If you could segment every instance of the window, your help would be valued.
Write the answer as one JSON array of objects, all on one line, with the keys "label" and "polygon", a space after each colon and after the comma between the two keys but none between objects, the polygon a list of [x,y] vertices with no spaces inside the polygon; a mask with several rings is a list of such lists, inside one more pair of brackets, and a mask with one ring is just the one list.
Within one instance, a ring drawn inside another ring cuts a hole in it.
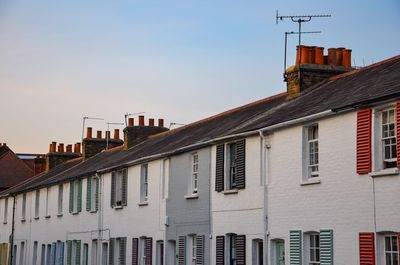
[{"label": "window", "polygon": [[[253,257],[252,255],[253,263],[251,264],[258,265],[263,265],[263,241],[260,239],[253,239],[252,241],[252,245]],[[273,264],[275,264],[274,262]]]},{"label": "window", "polygon": [[22,210],[21,217],[22,221],[25,221],[26,217],[26,193],[24,193],[22,197]]},{"label": "window", "polygon": [[67,241],[67,245],[69,249],[67,250],[68,256],[66,261],[71,260],[71,264],[66,264],[68,265],[75,264],[80,265],[81,263],[81,241],[79,240],[74,240],[70,241]]},{"label": "window", "polygon": [[394,234],[390,235],[385,235],[384,238],[384,253],[385,265],[399,265],[399,247],[398,236]]},{"label": "window", "polygon": [[13,260],[12,258],[12,265],[16,265],[16,260],[18,260],[14,257],[18,257],[17,256],[17,245],[14,245],[13,258],[14,256]]},{"label": "window", "polygon": [[162,185],[163,189],[162,190],[162,198],[164,199],[168,198],[168,194],[169,176],[169,166],[170,160],[168,159],[164,159],[163,162],[163,166]]},{"label": "window", "polygon": [[98,249],[97,251],[98,246],[98,242],[97,239],[94,239],[93,241],[92,239],[91,255],[91,264],[94,265],[98,264],[97,261]]},{"label": "window", "polygon": [[309,178],[318,177],[319,175],[319,157],[318,136],[318,125],[314,125],[306,128],[307,132],[306,135],[306,141],[307,143],[306,148],[307,156],[306,154],[307,173],[307,177]]},{"label": "window", "polygon": [[4,214],[3,223],[5,224],[7,223],[8,215],[8,198],[5,198],[4,203]]},{"label": "window", "polygon": [[120,237],[116,238],[110,238],[110,254],[109,258],[110,260],[109,264],[112,265],[125,265],[126,261],[126,237]]},{"label": "window", "polygon": [[237,153],[237,145],[236,143],[232,143],[228,145],[228,152],[229,156],[228,163],[228,173],[229,171],[228,185],[229,189],[235,189],[237,185],[236,181],[237,179],[237,158],[238,160]]},{"label": "window", "polygon": [[45,261],[46,253],[45,255],[46,251],[46,245],[44,244],[42,244],[41,251],[41,263],[39,264],[44,265],[45,265]]},{"label": "window", "polygon": [[309,249],[308,264],[311,265],[319,265],[320,263],[320,239],[319,234],[315,233],[316,234],[309,234]]},{"label": "window", "polygon": [[50,195],[50,188],[47,188],[46,191],[46,217],[50,217],[49,208],[49,201],[50,197],[49,199]]},{"label": "window", "polygon": [[63,242],[58,240],[55,245],[56,247],[55,252],[55,264],[59,265],[63,265],[64,256],[64,244]]},{"label": "window", "polygon": [[141,166],[141,188],[140,195],[141,202],[147,202],[148,198],[148,165],[146,164]]},{"label": "window", "polygon": [[70,182],[70,199],[69,204],[70,202],[69,209],[70,213],[75,214],[76,214],[79,212],[81,212],[82,206],[82,179],[78,179],[80,180],[75,180]]},{"label": "window", "polygon": [[37,263],[37,258],[38,246],[38,242],[36,241],[34,241],[33,249],[32,264],[32,265],[36,265]]},{"label": "window", "polygon": [[58,215],[62,215],[63,209],[63,184],[60,184],[58,187]]},{"label": "window", "polygon": [[197,246],[196,243],[196,235],[193,235],[189,236],[189,248],[188,246],[189,256],[188,254],[189,264],[192,265],[196,265]]},{"label": "window", "polygon": [[157,241],[156,246],[156,264],[159,265],[164,265],[164,242],[162,241]]},{"label": "window", "polygon": [[139,264],[141,265],[145,265],[146,263],[146,237],[141,237],[139,241]]},{"label": "window", "polygon": [[234,234],[232,234],[228,236],[229,240],[229,251],[228,255],[229,255],[228,259],[229,261],[229,265],[236,265],[237,263],[237,258],[236,253],[237,255],[236,239],[236,235]]},{"label": "window", "polygon": [[52,248],[51,244],[47,244],[46,259],[46,265],[51,265],[51,256]]},{"label": "window", "polygon": [[105,241],[103,244],[102,242],[102,257],[101,264],[103,265],[107,265],[108,259],[107,261],[108,255],[108,245]]},{"label": "window", "polygon": [[198,192],[198,178],[199,160],[198,153],[193,153],[191,159],[191,190],[192,194],[197,194]]},{"label": "window", "polygon": [[39,217],[40,201],[40,190],[36,190],[35,197],[35,219],[38,219]]},{"label": "window", "polygon": [[97,177],[93,176],[87,179],[86,207],[86,210],[90,212],[96,212],[98,208],[98,198],[99,184],[99,180]]},{"label": "window", "polygon": [[[24,265],[24,261],[25,249],[25,242],[21,242],[20,245],[20,252],[19,263],[20,265]],[[15,255],[14,257],[16,257]]]},{"label": "window", "polygon": [[112,172],[112,176],[111,195],[111,206],[116,208],[120,208],[127,205],[127,169],[122,169],[124,170],[120,170]]},{"label": "window", "polygon": [[390,110],[385,110],[381,112],[381,140],[383,163],[383,168],[387,168],[396,167],[396,136],[395,121],[396,123],[395,114],[395,109],[388,109]]},{"label": "window", "polygon": [[83,244],[82,262],[82,265],[88,265],[88,244],[84,243],[86,244]]}]

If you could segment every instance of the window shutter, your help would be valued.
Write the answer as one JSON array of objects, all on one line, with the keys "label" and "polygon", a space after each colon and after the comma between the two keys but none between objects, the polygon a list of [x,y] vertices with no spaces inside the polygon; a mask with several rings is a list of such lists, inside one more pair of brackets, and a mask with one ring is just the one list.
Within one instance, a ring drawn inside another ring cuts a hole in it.
[{"label": "window shutter", "polygon": [[115,201],[116,185],[116,175],[115,177],[116,172],[114,171],[113,173],[112,171],[111,187],[111,207],[114,207],[115,205]]},{"label": "window shutter", "polygon": [[290,264],[293,265],[301,265],[302,263],[302,232],[299,230],[294,230],[290,231]]},{"label": "window shutter", "polygon": [[95,197],[95,210],[98,211],[99,205],[99,182],[100,182],[99,178],[96,178]]},{"label": "window shutter", "polygon": [[0,243],[0,264],[2,265],[3,257],[3,243]]},{"label": "window shutter", "polygon": [[360,265],[375,265],[375,236],[373,232],[365,232],[359,234],[359,249],[360,261]]},{"label": "window shutter", "polygon": [[114,252],[115,242],[115,238],[110,238],[109,243],[109,265],[117,265],[119,264],[114,264]]},{"label": "window shutter", "polygon": [[80,265],[81,257],[81,242],[82,241],[78,240],[76,242],[76,265]]},{"label": "window shutter", "polygon": [[146,258],[145,265],[152,265],[152,242],[153,242],[151,237],[146,237],[145,244],[145,252]]},{"label": "window shutter", "polygon": [[74,190],[74,186],[72,181],[71,180],[69,187],[70,185],[69,189],[70,187],[69,200],[69,212],[72,213],[73,211],[73,206]]},{"label": "window shutter", "polygon": [[119,264],[117,265],[126,265],[126,246],[127,238],[125,237],[118,239],[120,240],[119,247],[120,245],[119,254]]},{"label": "window shutter", "polygon": [[224,161],[225,145],[223,144],[221,144],[216,147],[216,166],[215,185],[215,190],[218,192],[220,192],[224,190]]},{"label": "window shutter", "polygon": [[132,265],[138,265],[138,238],[132,238]]},{"label": "window shutter", "polygon": [[237,265],[245,265],[246,263],[246,236],[244,235],[237,235],[236,238],[236,246],[237,248],[236,253]]},{"label": "window shutter", "polygon": [[[397,101],[396,108],[396,141],[397,162],[397,167],[400,168],[400,101]],[[400,246],[400,242],[399,240],[399,244]]]},{"label": "window shutter", "polygon": [[178,243],[178,265],[185,265],[186,263],[185,259],[186,255],[186,237],[184,236],[179,236]]},{"label": "window shutter", "polygon": [[372,109],[364,109],[357,112],[357,146],[356,150],[357,154],[357,174],[366,174],[370,172],[372,167],[371,141],[372,113]]},{"label": "window shutter", "polygon": [[236,174],[237,172],[236,179],[236,188],[240,189],[244,189],[245,187],[245,139],[242,139],[236,142],[237,153],[237,157]]},{"label": "window shutter", "polygon": [[398,245],[397,243],[398,246],[398,250],[400,254],[400,231],[398,234],[398,239],[397,237],[398,241]]},{"label": "window shutter", "polygon": [[127,169],[125,169],[123,170],[122,183],[122,205],[125,206],[127,205]]},{"label": "window shutter", "polygon": [[53,242],[52,245],[52,253],[51,260],[52,260],[51,264],[55,265],[56,264],[56,260],[57,246],[56,242]]},{"label": "window shutter", "polygon": [[223,236],[217,236],[216,239],[216,265],[225,265],[225,256],[224,252],[225,248],[225,237]]},{"label": "window shutter", "polygon": [[204,235],[200,235],[196,236],[196,265],[203,265],[204,263]]},{"label": "window shutter", "polygon": [[78,183],[78,212],[81,212],[82,210],[82,179],[80,179]]},{"label": "window shutter", "polygon": [[71,264],[72,252],[72,241],[70,240],[68,240],[66,241],[67,245],[67,265],[73,265]]},{"label": "window shutter", "polygon": [[333,265],[333,230],[321,230],[320,233],[320,265]]},{"label": "window shutter", "polygon": [[87,178],[87,185],[86,202],[86,210],[90,212],[91,208],[91,192],[92,186],[91,188],[92,177],[88,177],[90,178]]},{"label": "window shutter", "polygon": [[61,254],[59,262],[60,265],[64,265],[64,252],[65,244],[63,241],[61,244]]}]

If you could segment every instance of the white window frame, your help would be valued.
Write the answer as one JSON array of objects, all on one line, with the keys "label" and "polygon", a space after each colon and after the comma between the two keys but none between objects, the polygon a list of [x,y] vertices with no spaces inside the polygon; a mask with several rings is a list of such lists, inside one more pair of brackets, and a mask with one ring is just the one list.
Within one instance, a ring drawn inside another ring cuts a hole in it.
[{"label": "white window frame", "polygon": [[169,173],[170,159],[164,159],[162,165],[162,197],[163,199],[167,199],[168,197],[168,193],[169,177]]},{"label": "white window frame", "polygon": [[189,244],[188,249],[189,254],[188,256],[189,264],[192,265],[196,265],[197,255],[197,254],[196,235],[189,235],[188,239]]},{"label": "white window frame", "polygon": [[35,219],[38,219],[40,214],[40,189],[38,189],[37,191],[36,189],[35,196],[35,216],[34,214]]},{"label": "white window frame", "polygon": [[195,152],[191,154],[191,182],[190,180],[191,186],[191,193],[193,194],[197,194],[198,192],[198,184],[199,166],[199,156],[197,152]]},{"label": "white window frame", "polygon": [[122,206],[122,202],[123,184],[123,170],[120,170],[116,172],[115,177],[115,202],[116,206]]},{"label": "white window frame", "polygon": [[90,210],[91,212],[95,212],[96,210],[96,200],[97,202],[96,194],[97,196],[96,192],[98,179],[95,177],[91,177],[87,180],[91,182],[90,200],[91,200]]},{"label": "white window frame", "polygon": [[8,218],[8,198],[5,198],[4,203],[4,208],[3,223],[6,224],[7,224]]},{"label": "white window frame", "polygon": [[139,240],[139,265],[145,265],[146,263],[146,237],[140,237]]},{"label": "white window frame", "polygon": [[149,168],[148,170],[148,164],[145,164],[141,166],[141,174],[140,193],[140,198],[141,202],[147,202],[148,200],[149,193],[148,175]]},{"label": "white window frame", "polygon": [[[89,258],[89,245],[87,243],[83,243],[82,246],[82,265],[88,265],[89,263],[88,264]],[[119,263],[114,263],[117,264]]]},{"label": "white window frame", "polygon": [[101,260],[101,264],[103,265],[107,265],[108,263],[108,244],[107,242],[103,242],[102,245]]},{"label": "white window frame", "polygon": [[[304,248],[306,261],[305,264],[308,265],[319,265],[320,263],[320,234],[317,232],[309,232],[311,233],[306,233],[304,237],[305,241],[305,250]],[[314,253],[314,257],[312,257],[312,252]],[[318,246],[315,244],[318,243]]]},{"label": "white window frame", "polygon": [[46,190],[46,206],[45,211],[46,209],[45,213],[46,211],[46,218],[50,217],[49,207],[50,191],[50,187],[47,187]]},{"label": "white window frame", "polygon": [[[319,177],[319,125],[317,124],[313,124],[306,127],[305,128],[305,143],[306,141],[305,148],[306,152],[305,157],[306,166],[305,164],[306,171],[306,179],[311,179],[317,177]],[[311,138],[310,134],[316,134]]]},{"label": "white window frame", "polygon": [[[20,246],[19,264],[21,265],[25,265],[25,242],[23,241],[21,241]],[[16,256],[13,257],[16,258]]]},{"label": "white window frame", "polygon": [[26,219],[26,200],[27,196],[25,192],[22,196],[22,208],[21,217],[21,221],[25,221]]},{"label": "white window frame", "polygon": [[63,211],[63,191],[64,187],[63,184],[59,184],[61,185],[58,185],[58,211],[57,213],[59,216],[62,215]]},{"label": "white window frame", "polygon": [[[388,234],[384,234],[382,239],[383,239],[382,246],[383,244],[382,253],[383,263],[381,264],[390,265],[399,265],[400,263],[400,261],[398,263],[394,263],[393,260],[393,258],[396,254],[399,261],[400,259],[400,256],[398,244],[400,243],[398,240],[398,235],[394,233],[386,233]],[[389,245],[390,243],[389,251],[387,248],[387,239],[388,237],[390,241]],[[388,263],[387,257],[388,253],[390,255],[392,260]],[[394,247],[393,247],[393,240],[394,238],[398,246]]]},{"label": "white window frame", "polygon": [[32,261],[32,265],[37,265],[37,260],[38,256],[37,258],[38,252],[38,241],[34,241],[33,248]]}]

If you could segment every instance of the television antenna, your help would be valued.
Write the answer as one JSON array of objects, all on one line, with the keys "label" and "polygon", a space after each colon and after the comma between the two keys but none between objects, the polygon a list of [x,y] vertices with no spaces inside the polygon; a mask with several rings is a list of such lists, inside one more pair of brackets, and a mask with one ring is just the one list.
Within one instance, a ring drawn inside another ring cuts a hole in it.
[{"label": "television antenna", "polygon": [[[110,131],[110,125],[114,125],[117,126],[122,125],[123,127],[124,123],[110,122],[105,123],[107,124],[107,131],[110,132],[110,134],[112,133]],[[112,136],[110,135],[110,137],[109,137],[106,136],[106,150],[110,149],[109,148],[109,138],[112,138],[111,137]]]}]

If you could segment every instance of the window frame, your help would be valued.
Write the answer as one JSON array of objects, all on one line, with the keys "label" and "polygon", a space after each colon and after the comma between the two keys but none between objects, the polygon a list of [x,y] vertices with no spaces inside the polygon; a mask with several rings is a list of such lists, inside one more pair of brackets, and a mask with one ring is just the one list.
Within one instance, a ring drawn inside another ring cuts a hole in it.
[{"label": "window frame", "polygon": [[[88,178],[91,184],[90,197],[91,204],[90,205],[90,212],[96,212],[96,203],[98,194],[97,193],[97,188],[98,182],[99,180],[95,177],[91,176],[93,177]],[[122,197],[122,192],[121,195]]]},{"label": "window frame", "polygon": [[149,172],[148,164],[142,164],[140,168],[140,201],[141,203],[145,203],[148,202],[149,193],[148,174],[149,176],[148,170]]},{"label": "window frame", "polygon": [[[306,170],[306,179],[312,179],[318,177],[319,177],[319,124],[312,124],[305,127],[305,142],[306,142],[305,146],[306,152],[305,158],[306,164],[305,162]],[[310,135],[313,135],[311,139]],[[313,164],[311,160],[315,160],[313,162]],[[312,169],[316,167],[316,170]],[[312,155],[313,159],[311,157]]]},{"label": "window frame", "polygon": [[[304,241],[305,260],[305,264],[308,265],[319,265],[320,263],[320,233],[318,232],[307,232],[304,237],[305,243]],[[312,255],[312,251],[314,251],[315,259],[311,261]],[[318,247],[315,243],[316,243],[318,242]],[[317,237],[319,241],[316,241]],[[311,243],[314,243],[314,245],[311,245]]]},{"label": "window frame", "polygon": [[193,152],[191,155],[191,180],[190,182],[191,194],[198,194],[198,185],[199,167],[199,156],[198,152]]},{"label": "window frame", "polygon": [[77,179],[72,182],[73,194],[73,199],[72,212],[73,214],[77,214],[79,211],[79,189],[80,183],[78,182],[82,181],[79,179]]},{"label": "window frame", "polygon": [[190,234],[192,235],[188,235],[188,244],[189,242],[187,249],[187,254],[188,260],[190,265],[196,265],[197,257],[197,253],[196,234]]},{"label": "window frame", "polygon": [[22,198],[22,202],[21,217],[21,221],[25,221],[26,219],[26,206],[27,194],[25,193],[23,193]]},{"label": "window frame", "polygon": [[57,215],[60,216],[63,214],[63,202],[64,190],[64,186],[63,184],[59,184],[58,187],[58,200]]},{"label": "window frame", "polygon": [[228,244],[227,249],[228,247],[227,256],[228,254],[227,260],[229,265],[236,265],[237,261],[237,247],[236,242],[237,234],[229,234],[227,236],[228,238],[227,242]]},{"label": "window frame", "polygon": [[[399,265],[400,263],[399,243],[400,243],[398,239],[398,234],[394,233],[386,233],[382,235],[382,254],[383,264],[388,265],[386,264],[393,265]],[[387,250],[387,238],[390,238],[390,250]],[[397,253],[397,258],[398,262],[397,264],[393,262],[393,258]],[[392,259],[390,263],[388,263],[387,256],[387,254],[390,254],[391,258]],[[395,239],[397,246],[395,247],[393,247],[393,239]]]},{"label": "window frame", "polygon": [[35,191],[35,213],[34,218],[37,219],[39,218],[40,212],[40,189],[39,189]]},{"label": "window frame", "polygon": [[46,204],[45,213],[46,213],[45,217],[48,218],[50,217],[50,208],[49,210],[50,206],[49,202],[50,196],[50,187],[47,187],[46,190]]}]

